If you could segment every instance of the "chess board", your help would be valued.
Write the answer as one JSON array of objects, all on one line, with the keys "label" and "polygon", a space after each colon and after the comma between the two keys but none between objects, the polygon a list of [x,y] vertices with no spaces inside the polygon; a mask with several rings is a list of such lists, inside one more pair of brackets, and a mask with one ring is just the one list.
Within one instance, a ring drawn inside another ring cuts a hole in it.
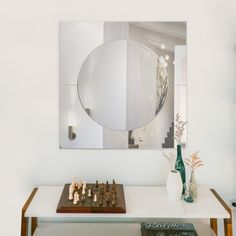
[{"label": "chess board", "polygon": [[[73,200],[69,200],[69,190],[70,184],[65,184],[64,188],[62,192],[61,197],[58,204],[56,212],[59,213],[126,213],[125,199],[124,194],[123,185],[121,184],[115,184],[115,187],[111,184],[107,184],[105,189],[104,185],[101,184],[100,183],[98,187],[96,184],[90,184],[87,184],[87,189],[91,189],[92,191],[92,196],[90,197],[89,198],[86,191],[84,202],[80,200],[77,204],[73,204]],[[115,192],[115,200],[115,204],[110,201],[106,201],[105,196],[106,195],[111,193]],[[98,197],[98,201],[94,202],[94,194],[97,194]],[[76,191],[81,195],[82,191],[81,189]],[[100,190],[104,187],[103,191]],[[112,190],[115,188],[115,190],[115,191]]]}]

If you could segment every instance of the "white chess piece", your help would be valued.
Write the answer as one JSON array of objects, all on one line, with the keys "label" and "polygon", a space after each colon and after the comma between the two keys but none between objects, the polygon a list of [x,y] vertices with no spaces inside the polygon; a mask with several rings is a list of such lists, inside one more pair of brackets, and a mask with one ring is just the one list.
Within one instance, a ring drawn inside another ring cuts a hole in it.
[{"label": "white chess piece", "polygon": [[82,195],[85,195],[86,191],[85,193],[85,188],[83,188],[82,191]]},{"label": "white chess piece", "polygon": [[78,184],[78,188],[79,190],[82,186],[82,184],[81,180]]},{"label": "white chess piece", "polygon": [[76,192],[74,193],[74,197],[73,204],[76,205],[77,203],[77,197],[78,193]]},{"label": "white chess piece", "polygon": [[75,187],[77,182],[75,177],[72,177],[72,183],[71,184]]},{"label": "white chess piece", "polygon": [[69,188],[69,200],[73,200],[73,197],[74,187],[72,183]]},{"label": "white chess piece", "polygon": [[97,194],[95,194],[94,197],[94,202],[97,202]]},{"label": "white chess piece", "polygon": [[83,187],[82,185],[83,189],[86,189],[86,182],[83,182]]},{"label": "white chess piece", "polygon": [[70,191],[69,194],[69,200],[73,200],[73,191]]},{"label": "white chess piece", "polygon": [[91,197],[91,189],[89,189],[88,192],[88,197]]}]

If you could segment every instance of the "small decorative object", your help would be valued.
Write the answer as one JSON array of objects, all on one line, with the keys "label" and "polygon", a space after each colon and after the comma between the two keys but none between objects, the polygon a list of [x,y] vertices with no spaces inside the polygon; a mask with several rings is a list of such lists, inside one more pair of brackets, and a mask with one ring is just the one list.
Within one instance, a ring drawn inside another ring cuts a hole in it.
[{"label": "small decorative object", "polygon": [[175,170],[171,170],[168,176],[167,183],[167,190],[169,199],[173,201],[177,201],[181,199],[182,194],[183,186],[181,178],[179,171]]},{"label": "small decorative object", "polygon": [[185,187],[185,194],[184,201],[189,202],[187,203],[192,203],[194,201],[193,198],[190,193],[190,184],[186,184]]},{"label": "small decorative object", "polygon": [[[187,121],[184,122],[180,120],[180,116],[178,112],[176,115],[175,132],[175,136],[174,134],[175,139],[177,142],[177,156],[175,165],[175,169],[179,171],[180,173],[183,185],[184,186],[186,182],[186,178],[184,162],[183,163],[181,148],[181,138],[183,134]],[[184,194],[185,190],[183,186],[182,194]]]},{"label": "small decorative object", "polygon": [[82,190],[82,195],[85,195],[86,192],[84,187]]},{"label": "small decorative object", "polygon": [[77,192],[74,193],[74,197],[73,204],[76,205],[77,203]]},{"label": "small decorative object", "polygon": [[200,152],[196,151],[198,152],[194,152],[191,156],[190,154],[190,158],[186,158],[185,163],[189,166],[191,170],[190,185],[190,195],[194,198],[198,197],[197,196],[197,185],[195,177],[195,170],[199,167],[203,165],[203,161],[199,158],[198,153]]},{"label": "small decorative object", "polygon": [[96,202],[97,202],[97,194],[95,194],[94,197],[93,201]]},{"label": "small decorative object", "polygon": [[89,189],[88,192],[88,197],[90,198],[92,196],[91,193],[91,189]]}]

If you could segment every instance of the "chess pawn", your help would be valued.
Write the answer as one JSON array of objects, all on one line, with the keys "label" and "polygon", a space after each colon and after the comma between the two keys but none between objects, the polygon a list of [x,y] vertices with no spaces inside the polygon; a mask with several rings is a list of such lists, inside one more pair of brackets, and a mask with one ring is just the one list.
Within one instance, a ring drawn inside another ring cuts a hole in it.
[{"label": "chess pawn", "polygon": [[94,197],[94,202],[97,202],[97,194],[95,194]]},{"label": "chess pawn", "polygon": [[75,206],[77,203],[77,194],[79,193],[75,192],[74,194],[74,198],[73,203]]},{"label": "chess pawn", "polygon": [[73,203],[75,206],[77,203],[77,199],[74,198]]},{"label": "chess pawn", "polygon": [[84,182],[83,185],[83,189],[87,190],[86,189],[86,182]]},{"label": "chess pawn", "polygon": [[91,193],[91,189],[89,189],[88,192],[88,197],[90,198],[92,196]]}]

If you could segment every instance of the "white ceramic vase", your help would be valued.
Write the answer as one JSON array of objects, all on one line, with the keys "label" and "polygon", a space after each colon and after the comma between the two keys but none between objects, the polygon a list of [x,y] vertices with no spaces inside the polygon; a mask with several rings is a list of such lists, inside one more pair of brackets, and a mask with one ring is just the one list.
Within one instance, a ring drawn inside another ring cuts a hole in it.
[{"label": "white ceramic vase", "polygon": [[181,176],[179,172],[180,171],[175,170],[171,170],[168,176],[167,183],[167,188],[168,196],[170,200],[175,201],[181,200],[182,195],[183,187]]}]

